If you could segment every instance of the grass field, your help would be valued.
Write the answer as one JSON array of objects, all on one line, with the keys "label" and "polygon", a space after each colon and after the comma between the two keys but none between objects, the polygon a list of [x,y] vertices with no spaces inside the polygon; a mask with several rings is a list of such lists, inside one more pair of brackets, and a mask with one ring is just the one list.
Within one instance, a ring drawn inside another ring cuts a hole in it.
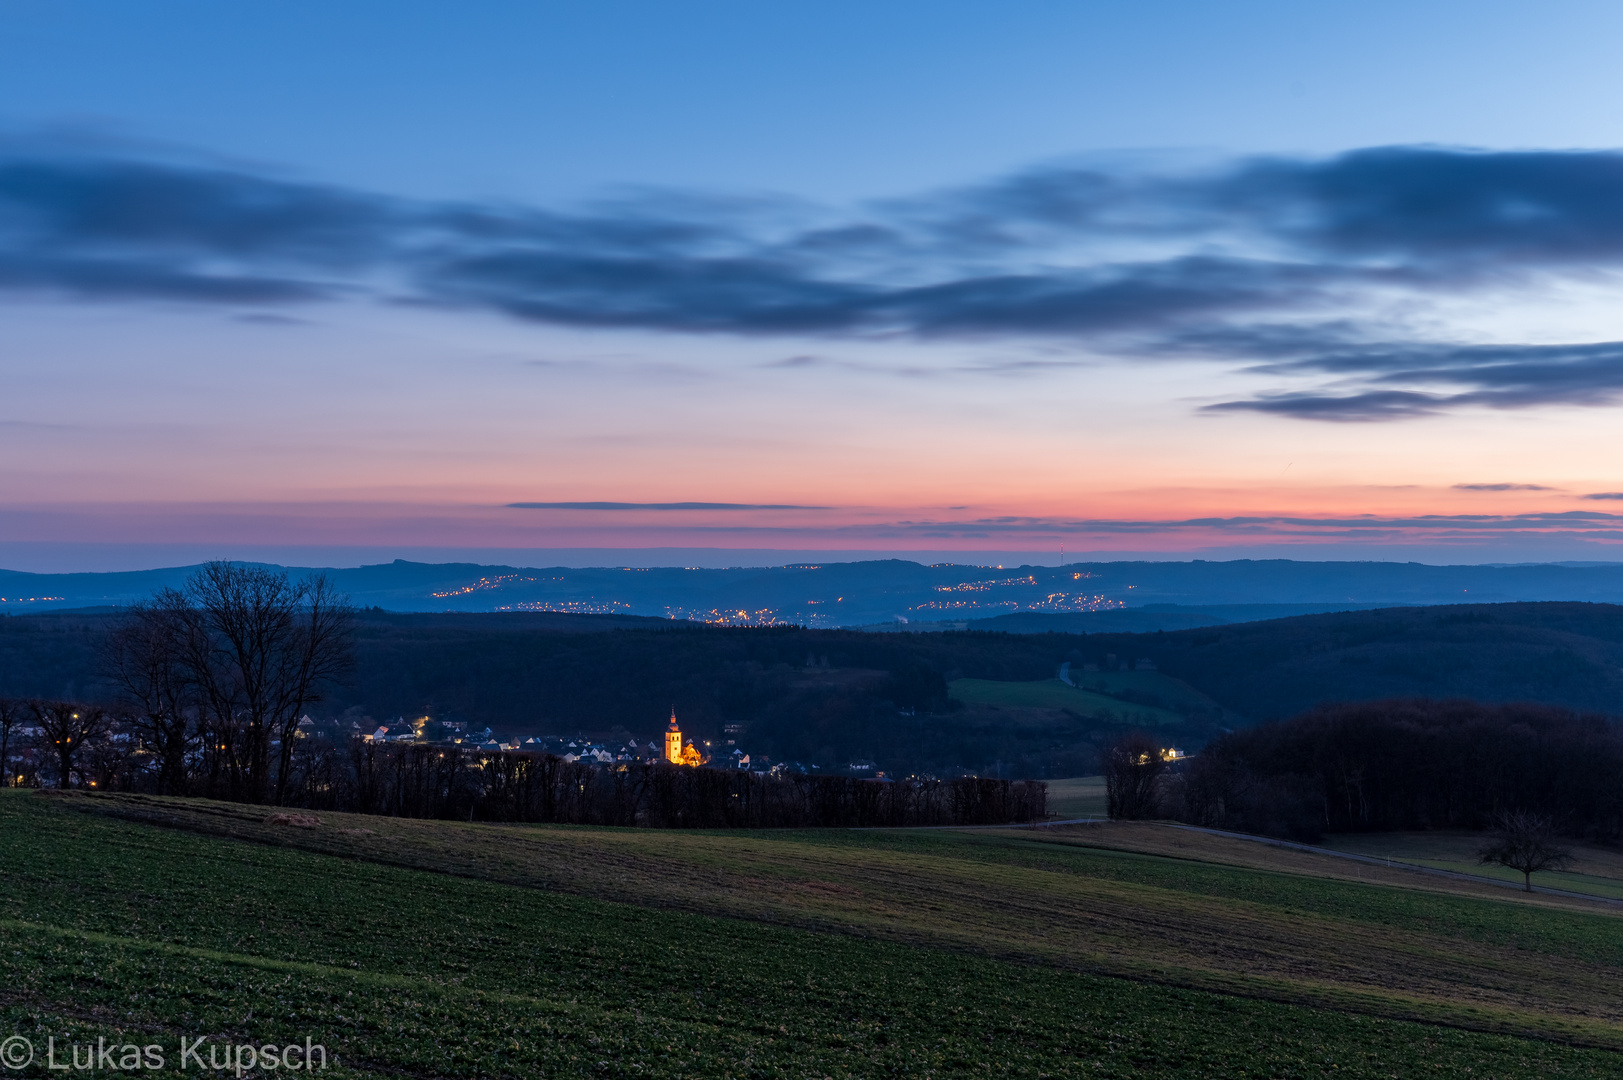
[{"label": "grass field", "polygon": [[[1327,836],[1320,845],[1330,849],[1489,877],[1521,884],[1524,878],[1519,872],[1502,867],[1480,865],[1475,854],[1483,839],[1482,834],[1459,832],[1416,832],[1406,833],[1346,834]],[[1533,876],[1535,885],[1561,889],[1614,899],[1623,899],[1623,852],[1582,844],[1568,844],[1575,858],[1568,870],[1541,872]]]},{"label": "grass field", "polygon": [[312,829],[272,824],[268,808],[112,796],[50,798],[1,791],[0,1035],[172,1042],[182,1034],[287,1042],[311,1035],[337,1052],[346,1076],[572,1076],[1605,1077],[1622,1070],[1623,919],[1588,902],[1532,897],[1467,883],[1417,883],[1402,872],[1141,825],[1042,830],[693,833],[440,823],[323,814]]},{"label": "grass field", "polygon": [[1050,780],[1046,782],[1048,787],[1048,811],[1061,819],[1092,817],[1103,818],[1107,812],[1107,795],[1103,776],[1084,777]]},{"label": "grass field", "polygon": [[1182,681],[1157,671],[1085,671],[1073,666],[1069,674],[1078,688],[1116,696],[1132,692],[1152,695],[1174,708],[1201,711],[1215,711],[1220,708],[1213,700]]},{"label": "grass field", "polygon": [[956,679],[949,684],[949,696],[965,703],[1020,708],[1067,710],[1081,716],[1123,725],[1147,727],[1175,727],[1184,724],[1183,716],[1169,710],[1136,704],[1091,691],[1073,687],[1054,679],[1031,682],[1008,682],[973,679]]}]

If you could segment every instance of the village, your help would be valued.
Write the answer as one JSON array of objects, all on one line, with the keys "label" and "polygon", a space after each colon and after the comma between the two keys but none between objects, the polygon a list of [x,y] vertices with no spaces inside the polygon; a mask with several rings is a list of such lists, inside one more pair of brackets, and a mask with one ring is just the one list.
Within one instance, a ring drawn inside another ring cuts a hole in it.
[{"label": "village", "polygon": [[490,753],[513,752],[550,754],[565,761],[607,765],[662,762],[676,766],[717,768],[771,775],[788,773],[866,776],[887,779],[872,760],[855,760],[825,771],[820,765],[791,761],[774,761],[764,754],[752,754],[727,739],[727,747],[713,749],[711,740],[689,740],[682,733],[673,707],[662,740],[595,740],[580,736],[536,736],[498,740],[489,727],[471,731],[465,722],[423,716],[413,720],[398,719],[367,732],[354,723],[347,733],[333,725],[322,725],[306,716],[299,723],[300,737],[324,738],[334,742],[358,736],[364,744],[407,744],[444,746]]}]

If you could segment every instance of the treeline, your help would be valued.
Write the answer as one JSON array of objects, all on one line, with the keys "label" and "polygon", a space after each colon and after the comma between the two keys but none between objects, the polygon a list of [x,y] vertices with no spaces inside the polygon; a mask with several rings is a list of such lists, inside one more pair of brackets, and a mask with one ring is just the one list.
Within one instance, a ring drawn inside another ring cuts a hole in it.
[{"label": "treeline", "polygon": [[896,827],[940,825],[984,825],[1041,821],[1046,815],[1046,783],[978,778],[883,780],[686,767],[657,762],[631,762],[603,765],[566,761],[553,755],[510,752],[485,755],[451,752],[429,746],[363,744],[353,743],[351,781],[307,792],[306,808],[426,818],[669,828]]},{"label": "treeline", "polygon": [[[674,828],[884,827],[1005,824],[1041,821],[1046,815],[1046,783],[972,777],[890,780],[684,767],[658,762],[591,763],[523,752],[486,753],[454,746],[369,743],[358,737],[339,746],[320,738],[298,738],[270,777],[276,803],[284,808],[418,818]],[[213,794],[219,781],[203,768],[200,754],[180,776],[164,775],[161,760],[123,723],[97,707],[73,703],[0,699],[0,758],[9,761],[5,785],[174,795]]]},{"label": "treeline", "polygon": [[[1225,734],[1207,745],[1197,758],[1166,773],[1154,798],[1156,813],[1193,824],[1312,841],[1327,832],[1483,828],[1505,813],[1524,812],[1550,818],[1564,834],[1611,840],[1623,835],[1623,732],[1605,716],[1531,704],[1492,705],[1459,700],[1409,699],[1323,706],[1292,719]],[[1127,816],[1152,816],[1148,809]]]}]

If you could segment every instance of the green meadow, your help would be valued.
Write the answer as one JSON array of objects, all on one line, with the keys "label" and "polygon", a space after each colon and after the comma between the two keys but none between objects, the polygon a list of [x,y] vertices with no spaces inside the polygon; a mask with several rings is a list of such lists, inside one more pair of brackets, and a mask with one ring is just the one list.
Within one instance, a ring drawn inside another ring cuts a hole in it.
[{"label": "green meadow", "polygon": [[[337,1057],[331,1076],[965,1077],[1610,1077],[1623,1070],[1623,920],[1607,905],[1421,881],[1376,868],[1354,881],[1325,858],[1249,850],[1144,826],[1125,829],[697,833],[445,823],[321,814],[303,827],[276,822],[270,808],[118,796],[51,797],[1,791],[0,1037],[172,1045],[183,1036],[252,1043],[318,1041]],[[15,1075],[48,1075],[38,1062]]]}]

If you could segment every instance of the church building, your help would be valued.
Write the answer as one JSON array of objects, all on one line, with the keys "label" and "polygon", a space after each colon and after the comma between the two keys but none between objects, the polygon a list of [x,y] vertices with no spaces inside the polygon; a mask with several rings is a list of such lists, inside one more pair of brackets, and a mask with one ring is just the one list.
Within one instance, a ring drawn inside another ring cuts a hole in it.
[{"label": "church building", "polygon": [[672,764],[683,764],[683,736],[678,726],[673,705],[668,728],[665,737],[665,760]]}]

